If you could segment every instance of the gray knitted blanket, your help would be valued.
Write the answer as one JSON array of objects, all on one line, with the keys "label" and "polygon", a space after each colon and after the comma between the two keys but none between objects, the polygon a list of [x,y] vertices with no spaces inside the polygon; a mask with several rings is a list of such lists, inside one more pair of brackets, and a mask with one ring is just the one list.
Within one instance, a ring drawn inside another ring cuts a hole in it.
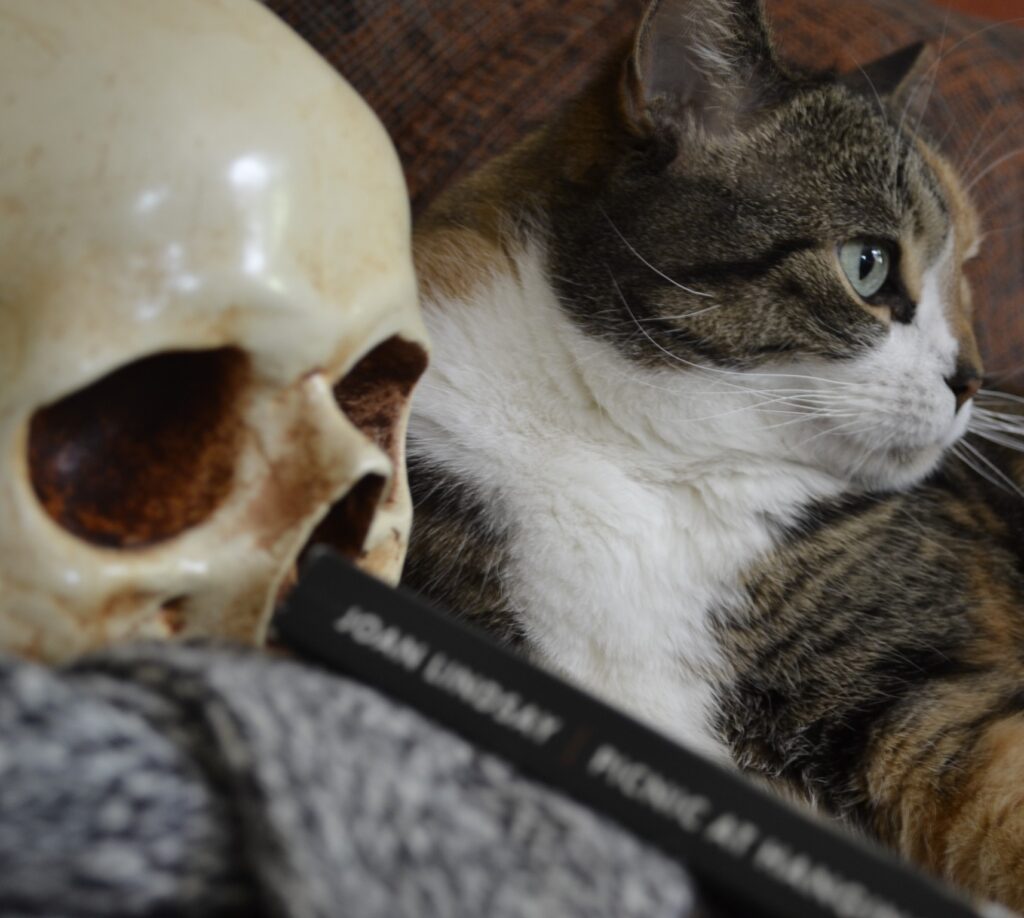
[{"label": "gray knitted blanket", "polygon": [[585,809],[521,777],[508,765],[361,685],[297,663],[235,649],[145,645],[112,651],[58,671],[0,657],[0,914],[46,916],[322,916],[439,918],[649,918],[696,915],[691,883],[680,867]]}]

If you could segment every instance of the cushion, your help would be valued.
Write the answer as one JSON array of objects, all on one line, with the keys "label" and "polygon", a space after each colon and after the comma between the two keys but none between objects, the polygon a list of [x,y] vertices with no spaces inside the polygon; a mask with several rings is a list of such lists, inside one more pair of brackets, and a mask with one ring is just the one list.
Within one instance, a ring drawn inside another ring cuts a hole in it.
[{"label": "cushion", "polygon": [[[457,0],[265,0],[359,89],[389,129],[405,167],[415,212],[421,211],[441,190],[524,135],[594,76],[603,59],[631,34],[644,4],[641,0],[510,0],[499,3]],[[968,17],[922,0],[767,0],[785,57],[804,65],[850,69],[913,42],[928,38],[942,52],[934,90],[924,120],[942,149],[967,175],[987,231],[982,254],[973,266],[979,338],[991,383],[1024,390],[1024,38],[1024,29]]]}]

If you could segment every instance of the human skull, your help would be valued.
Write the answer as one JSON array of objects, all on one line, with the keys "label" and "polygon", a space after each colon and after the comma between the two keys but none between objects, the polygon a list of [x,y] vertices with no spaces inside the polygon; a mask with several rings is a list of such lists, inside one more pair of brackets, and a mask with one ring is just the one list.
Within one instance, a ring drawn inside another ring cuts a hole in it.
[{"label": "human skull", "polygon": [[261,643],[277,598],[310,540],[327,541],[385,580],[398,579],[412,514],[402,458],[408,398],[427,356],[410,254],[408,202],[396,155],[379,122],[353,90],[303,42],[254,0],[0,0],[0,521],[0,649],[53,662],[121,639],[205,635]]}]

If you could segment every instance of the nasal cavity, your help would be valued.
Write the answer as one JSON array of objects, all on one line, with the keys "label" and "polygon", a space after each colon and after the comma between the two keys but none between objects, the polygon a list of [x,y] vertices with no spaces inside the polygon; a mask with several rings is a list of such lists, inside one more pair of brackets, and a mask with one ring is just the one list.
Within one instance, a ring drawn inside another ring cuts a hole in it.
[{"label": "nasal cavity", "polygon": [[957,412],[980,391],[982,383],[980,373],[971,365],[958,365],[955,374],[945,379],[946,383],[953,393],[956,400],[956,408]]}]

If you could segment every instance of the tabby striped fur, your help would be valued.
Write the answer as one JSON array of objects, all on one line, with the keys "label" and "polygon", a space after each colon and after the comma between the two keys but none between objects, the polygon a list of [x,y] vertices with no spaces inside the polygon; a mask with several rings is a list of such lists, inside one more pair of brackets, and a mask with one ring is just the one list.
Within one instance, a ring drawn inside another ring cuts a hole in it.
[{"label": "tabby striped fur", "polygon": [[[435,353],[411,420],[410,473],[417,508],[406,582],[542,662],[692,746],[805,798],[976,894],[1024,909],[1024,505],[1013,482],[1024,480],[1018,424],[994,395],[983,412],[966,402],[980,369],[962,264],[977,249],[977,221],[952,167],[915,132],[906,74],[915,56],[888,59],[850,79],[793,73],[777,61],[756,0],[664,0],[651,6],[632,47],[554,121],[441,199],[416,228],[416,255]],[[880,298],[862,301],[838,266],[836,247],[857,237],[893,239],[900,251],[897,282]],[[969,424],[1000,445],[963,440]]]}]

